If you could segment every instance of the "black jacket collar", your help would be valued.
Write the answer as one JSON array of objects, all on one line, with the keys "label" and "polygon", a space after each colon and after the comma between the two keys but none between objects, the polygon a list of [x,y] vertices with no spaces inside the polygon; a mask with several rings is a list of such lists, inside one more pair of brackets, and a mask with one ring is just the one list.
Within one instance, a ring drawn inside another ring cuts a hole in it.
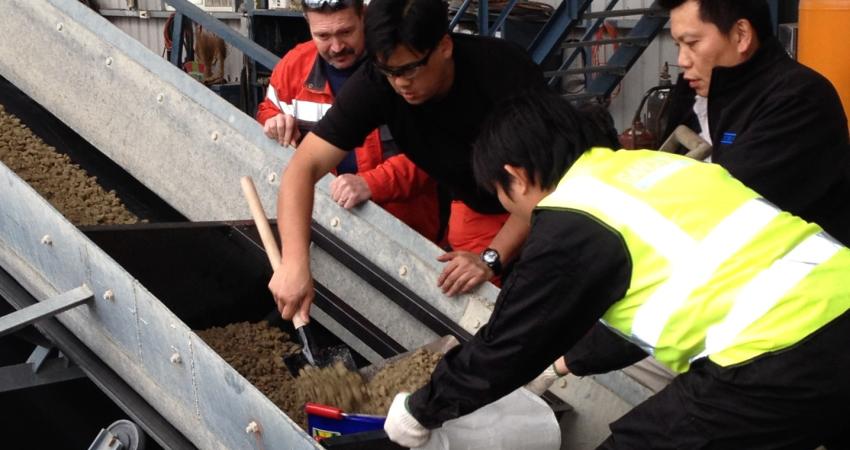
[{"label": "black jacket collar", "polygon": [[317,51],[314,61],[313,66],[305,81],[305,87],[314,91],[323,92],[327,83],[327,79],[323,69],[321,57]]},{"label": "black jacket collar", "polygon": [[790,58],[778,40],[771,37],[765,41],[749,60],[732,67],[715,67],[712,72],[709,93],[709,99],[726,93],[730,91],[739,91],[751,83],[753,79],[762,76],[766,71],[775,69],[778,61]]}]

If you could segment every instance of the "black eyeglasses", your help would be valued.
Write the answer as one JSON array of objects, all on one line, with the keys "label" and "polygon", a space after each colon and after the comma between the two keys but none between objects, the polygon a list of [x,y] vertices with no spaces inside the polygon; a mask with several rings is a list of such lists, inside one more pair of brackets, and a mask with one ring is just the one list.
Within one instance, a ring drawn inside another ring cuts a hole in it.
[{"label": "black eyeglasses", "polygon": [[324,8],[335,10],[342,9],[348,7],[352,5],[352,0],[302,0],[302,8],[309,10],[320,10]]},{"label": "black eyeglasses", "polygon": [[419,72],[422,67],[426,65],[434,49],[432,48],[426,52],[422,59],[397,67],[391,67],[380,63],[376,60],[372,61],[377,70],[388,78],[396,78],[398,77],[408,79],[408,80],[414,78]]}]

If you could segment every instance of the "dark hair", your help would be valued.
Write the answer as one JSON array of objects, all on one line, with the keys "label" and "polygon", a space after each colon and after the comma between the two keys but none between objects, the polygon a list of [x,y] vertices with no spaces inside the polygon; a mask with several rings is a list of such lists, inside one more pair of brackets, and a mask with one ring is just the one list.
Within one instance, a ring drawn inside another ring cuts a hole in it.
[{"label": "dark hair", "polygon": [[353,8],[359,16],[363,11],[364,5],[364,0],[333,0],[321,2],[319,7],[310,7],[308,2],[301,0],[301,6],[303,13],[311,12],[328,13],[343,10],[349,8]]},{"label": "dark hair", "polygon": [[525,169],[537,185],[544,189],[553,188],[577,159],[588,149],[596,146],[617,148],[616,141],[612,141],[611,130],[599,125],[600,115],[592,119],[584,116],[564,99],[555,93],[542,90],[527,91],[499,104],[485,121],[473,148],[473,168],[477,183],[488,192],[493,193],[497,184],[506,192],[510,192],[511,175],[502,168],[507,164]]},{"label": "dark hair", "polygon": [[413,50],[423,53],[436,47],[440,40],[448,31],[448,4],[442,0],[372,0],[369,5],[365,20],[365,31],[367,48],[372,55],[387,59],[399,44],[404,45]]},{"label": "dark hair", "polygon": [[[758,37],[759,41],[763,42],[774,35],[769,6],[765,0],[697,0],[699,4],[700,19],[705,22],[714,24],[723,34],[728,34],[739,19],[746,19],[751,23]],[[671,10],[676,8],[691,0],[659,0],[660,7]]]}]

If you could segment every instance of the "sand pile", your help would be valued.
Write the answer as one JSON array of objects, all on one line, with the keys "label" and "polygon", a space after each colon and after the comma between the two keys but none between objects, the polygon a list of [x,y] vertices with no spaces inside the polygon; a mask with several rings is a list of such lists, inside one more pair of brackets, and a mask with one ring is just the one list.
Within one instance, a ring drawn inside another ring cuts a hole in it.
[{"label": "sand pile", "polygon": [[427,382],[441,355],[420,349],[409,357],[386,365],[368,383],[356,372],[350,372],[340,364],[331,367],[319,368],[309,367],[304,369],[298,378],[292,378],[283,363],[283,356],[299,351],[301,346],[290,341],[288,335],[265,322],[253,323],[242,322],[196,332],[200,337],[242,375],[295,421],[306,428],[306,419],[303,409],[304,403],[309,401],[338,407],[347,412],[385,415],[395,394],[402,391],[412,392]]}]

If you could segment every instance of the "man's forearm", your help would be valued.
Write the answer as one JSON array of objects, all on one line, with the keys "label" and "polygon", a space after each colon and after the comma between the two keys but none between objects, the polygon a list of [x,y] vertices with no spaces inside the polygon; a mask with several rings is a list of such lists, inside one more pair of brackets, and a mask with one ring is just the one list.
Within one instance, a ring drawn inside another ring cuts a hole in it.
[{"label": "man's forearm", "polygon": [[491,242],[490,247],[498,251],[503,263],[507,263],[515,258],[526,239],[530,230],[530,223],[512,214],[499,231]]},{"label": "man's forearm", "polygon": [[311,172],[300,167],[297,153],[291,160],[289,165],[284,172],[279,190],[277,210],[278,229],[281,237],[282,249],[281,253],[283,260],[296,261],[302,261],[309,258],[310,226],[315,188],[315,181]]}]

